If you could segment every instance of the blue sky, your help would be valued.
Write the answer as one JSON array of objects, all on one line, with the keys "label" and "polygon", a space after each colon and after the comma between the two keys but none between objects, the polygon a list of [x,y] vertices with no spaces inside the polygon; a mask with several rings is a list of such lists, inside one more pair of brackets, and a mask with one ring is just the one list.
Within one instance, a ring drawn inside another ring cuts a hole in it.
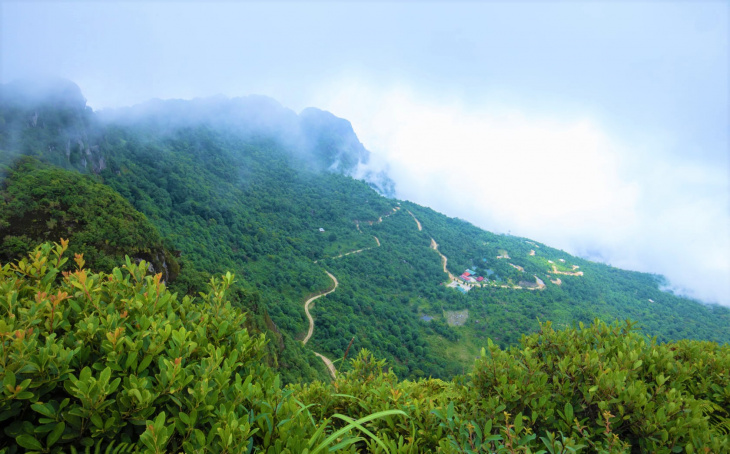
[{"label": "blue sky", "polygon": [[[730,266],[729,45],[729,2],[425,2],[273,2],[269,3],[133,2],[3,2],[1,6],[0,78],[3,82],[41,72],[66,77],[78,83],[94,109],[134,104],[152,98],[188,98],[218,94],[237,96],[256,93],[270,96],[296,111],[314,105],[350,120],[364,145],[389,167],[402,196],[491,230],[523,235],[575,253],[626,268],[665,274],[675,287],[697,297],[730,305]],[[459,196],[466,190],[476,195],[470,200]]]}]

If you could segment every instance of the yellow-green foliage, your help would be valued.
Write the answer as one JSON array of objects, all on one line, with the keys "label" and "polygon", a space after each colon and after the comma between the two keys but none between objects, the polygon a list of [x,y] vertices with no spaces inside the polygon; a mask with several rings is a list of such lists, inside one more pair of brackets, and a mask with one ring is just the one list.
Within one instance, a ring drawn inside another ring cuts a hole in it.
[{"label": "yellow-green foliage", "polygon": [[[409,418],[388,417],[375,421],[370,429],[390,447],[389,452],[593,452],[606,453],[639,452],[665,453],[676,452],[730,452],[727,410],[730,406],[730,348],[709,342],[688,341],[659,345],[638,333],[630,324],[609,326],[597,320],[592,326],[555,331],[549,323],[543,324],[539,333],[523,338],[521,347],[503,351],[491,343],[476,363],[470,377],[449,382],[437,380],[400,381],[390,372],[383,372],[384,364],[364,351],[353,363],[353,370],[338,378],[332,386],[315,383],[303,389],[303,401],[320,402],[322,414],[332,411],[345,412],[355,418],[388,408],[402,409]],[[370,442],[369,451],[381,452],[380,447]]]},{"label": "yellow-green foliage", "polygon": [[608,325],[597,321],[589,327],[556,331],[547,323],[542,325],[540,332],[523,338],[521,346],[504,351],[491,344],[481,360],[477,360],[462,407],[468,418],[498,417],[503,411],[512,415],[516,426],[521,418],[524,427],[539,435],[546,431],[557,432],[567,439],[577,440],[591,451],[622,452],[623,448],[655,453],[685,452],[727,452],[730,447],[727,429],[719,423],[725,421],[730,402],[730,348],[707,342],[689,341],[659,345],[635,331],[631,323]]},{"label": "yellow-green foliage", "polygon": [[2,342],[0,353],[0,425],[5,426],[0,436],[0,452],[62,452],[86,446],[117,447],[134,444],[136,449],[148,452],[237,452],[270,448],[275,452],[301,453],[324,441],[327,433],[317,431],[289,390],[282,389],[277,376],[262,362],[264,336],[252,337],[243,327],[244,315],[226,301],[226,291],[233,281],[233,275],[211,280],[209,292],[196,301],[186,297],[181,300],[166,290],[159,276],[145,276],[147,265],[130,263],[110,274],[87,272],[82,256],[76,256],[76,270],[61,273],[67,242],[57,245],[44,244],[16,264],[7,264],[0,269],[0,334]]},{"label": "yellow-green foliage", "polygon": [[265,338],[251,335],[243,326],[245,315],[228,303],[225,295],[234,278],[229,274],[210,282],[209,291],[196,300],[169,293],[159,276],[146,276],[147,264],[130,262],[109,274],[86,271],[83,257],[75,256],[76,266],[65,271],[67,241],[60,244],[38,246],[26,259],[0,267],[0,427],[0,453],[101,451],[114,452],[219,452],[316,453],[330,451],[392,453],[442,452],[449,453],[505,452],[510,453],[730,452],[728,413],[730,397],[730,347],[708,342],[686,341],[660,345],[637,332],[631,323],[608,325],[596,320],[591,326],[556,331],[546,322],[538,333],[522,338],[522,345],[504,351],[490,342],[470,375],[449,382],[433,379],[401,382],[384,363],[363,350],[334,382],[281,387],[279,379],[263,360]]}]

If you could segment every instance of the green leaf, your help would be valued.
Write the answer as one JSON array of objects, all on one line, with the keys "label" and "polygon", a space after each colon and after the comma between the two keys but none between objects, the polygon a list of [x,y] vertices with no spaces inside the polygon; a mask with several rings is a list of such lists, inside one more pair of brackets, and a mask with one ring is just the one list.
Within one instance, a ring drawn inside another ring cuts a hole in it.
[{"label": "green leaf", "polygon": [[190,425],[190,419],[188,416],[188,415],[183,412],[179,412],[178,414],[178,418],[186,425]]},{"label": "green leaf", "polygon": [[28,391],[24,391],[19,393],[18,393],[16,397],[17,399],[24,400],[30,399],[34,397],[34,393]]},{"label": "green leaf", "polygon": [[43,415],[55,420],[56,414],[54,410],[47,404],[36,403],[31,405],[31,408],[35,411]]},{"label": "green leaf", "polygon": [[108,366],[101,372],[100,376],[99,381],[103,386],[107,385],[111,376],[111,370]]},{"label": "green leaf", "polygon": [[72,300],[67,300],[69,304],[69,305],[74,311],[74,312],[78,313],[82,312],[82,308],[81,307],[75,300],[71,299]]},{"label": "green leaf", "polygon": [[516,435],[519,435],[522,429],[523,425],[523,420],[522,422],[523,417],[521,411],[519,414],[515,416],[514,423],[514,431]]},{"label": "green leaf", "polygon": [[150,355],[146,355],[144,359],[142,361],[137,368],[137,372],[139,373],[144,370],[149,366],[153,359],[154,358]]},{"label": "green leaf", "polygon": [[485,424],[484,426],[483,433],[485,435],[490,434],[492,430],[493,422],[491,419],[488,419]]},{"label": "green leaf", "polygon": [[42,444],[32,436],[25,434],[23,434],[16,437],[16,442],[22,447],[32,450],[39,451],[43,450]]},{"label": "green leaf", "polygon": [[63,433],[65,429],[65,423],[60,421],[55,427],[52,432],[48,434],[47,441],[47,447],[51,447],[52,445],[56,443]]},{"label": "green leaf", "polygon": [[[310,453],[315,454],[323,449],[333,441],[353,428],[356,427],[364,433],[368,433],[368,431],[361,425],[372,420],[392,415],[399,414],[407,417],[406,413],[400,410],[387,410],[375,413],[359,419],[355,422],[345,415],[337,414],[333,415],[333,417],[337,417],[346,421],[349,419],[351,423],[332,434],[315,448]],[[373,439],[387,450],[381,440],[375,437]]]},{"label": "green leaf", "polygon": [[[308,447],[312,447],[312,446],[317,438],[325,431],[330,421],[326,418],[325,420],[321,422],[319,427],[311,437],[308,443]],[[319,445],[318,448],[321,448],[322,444]]]},{"label": "green leaf", "polygon": [[569,426],[571,424],[573,420],[574,412],[573,408],[570,402],[566,402],[564,410],[565,419]]},{"label": "green leaf", "polygon": [[204,433],[200,430],[195,428],[194,435],[197,442],[200,446],[205,446],[206,442]]},{"label": "green leaf", "polygon": [[88,381],[91,377],[91,369],[88,367],[84,367],[81,371],[79,376],[79,380],[84,382]]},{"label": "green leaf", "polygon": [[343,449],[348,446],[360,441],[366,440],[362,437],[356,437],[354,438],[347,438],[342,441],[339,443],[333,446],[328,449],[329,452],[335,452]]},{"label": "green leaf", "polygon": [[11,371],[10,370],[6,370],[6,374],[3,380],[3,387],[7,389],[11,392],[15,392],[14,391],[16,384],[16,379],[15,374]]},{"label": "green leaf", "polygon": [[103,421],[101,417],[98,413],[93,413],[95,414],[92,414],[90,419],[93,424],[98,428],[103,428]]},{"label": "green leaf", "polygon": [[131,365],[135,363],[138,355],[138,351],[133,351],[131,352],[130,352],[125,362],[125,369],[129,368]]}]

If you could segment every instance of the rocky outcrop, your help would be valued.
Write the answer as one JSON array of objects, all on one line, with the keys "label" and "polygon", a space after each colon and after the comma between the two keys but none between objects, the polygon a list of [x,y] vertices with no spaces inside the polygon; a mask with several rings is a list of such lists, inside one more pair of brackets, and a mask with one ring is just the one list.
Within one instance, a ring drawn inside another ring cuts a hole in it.
[{"label": "rocky outcrop", "polygon": [[320,163],[324,167],[331,171],[351,175],[357,168],[359,164],[367,164],[371,155],[359,140],[352,127],[351,123],[345,119],[339,118],[329,112],[314,108],[306,108],[299,114],[299,123],[304,148],[314,156]]},{"label": "rocky outcrop", "polygon": [[[4,121],[0,127],[0,147],[15,154],[26,154],[30,152],[55,164],[85,172],[98,173],[106,168],[107,160],[93,138],[93,111],[86,106],[86,101],[77,85],[65,79],[45,78],[11,82],[0,86],[0,114]],[[30,150],[18,149],[18,143],[27,142],[29,136],[33,137],[30,142],[38,145],[39,149]]]},{"label": "rocky outcrop", "polygon": [[169,283],[176,279],[180,270],[179,264],[172,254],[163,249],[158,249],[148,253],[138,254],[134,256],[134,261],[139,264],[143,259],[148,265],[148,272],[154,274],[161,273],[164,281]]}]

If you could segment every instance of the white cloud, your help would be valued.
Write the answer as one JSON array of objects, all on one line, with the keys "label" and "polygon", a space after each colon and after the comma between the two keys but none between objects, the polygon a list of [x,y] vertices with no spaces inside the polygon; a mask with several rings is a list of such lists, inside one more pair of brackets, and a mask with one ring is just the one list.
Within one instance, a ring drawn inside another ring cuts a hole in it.
[{"label": "white cloud", "polygon": [[356,79],[327,86],[317,102],[337,115],[349,119],[365,146],[388,162],[400,198],[412,200],[452,216],[458,216],[488,230],[529,237],[576,254],[593,257],[624,268],[664,274],[675,287],[694,297],[730,305],[730,193],[727,174],[720,169],[691,161],[681,162],[664,152],[659,141],[627,144],[609,135],[591,118],[560,119],[536,118],[517,110],[471,109],[458,102],[421,97],[406,88],[377,89]]}]

